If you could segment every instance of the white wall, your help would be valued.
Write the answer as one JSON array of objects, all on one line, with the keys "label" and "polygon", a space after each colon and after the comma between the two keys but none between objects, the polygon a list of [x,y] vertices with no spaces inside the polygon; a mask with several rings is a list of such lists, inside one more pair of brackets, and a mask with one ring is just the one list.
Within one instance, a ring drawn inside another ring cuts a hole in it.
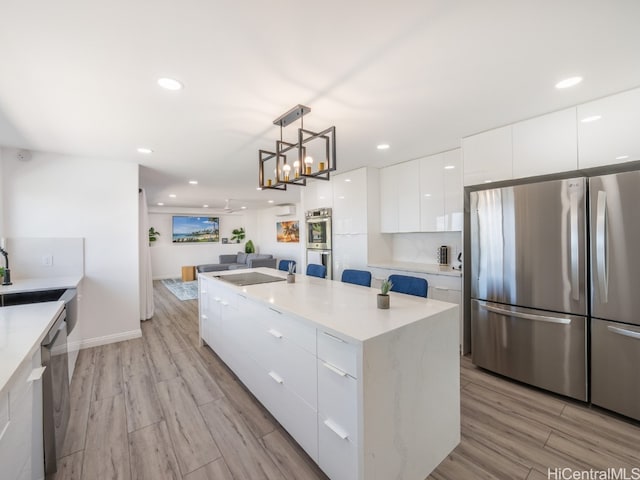
[{"label": "white wall", "polygon": [[138,168],[136,164],[54,154],[34,152],[31,161],[21,162],[15,159],[15,150],[3,149],[2,191],[5,228],[4,235],[8,237],[81,237],[85,238],[85,275],[82,300],[79,309],[84,345],[106,343],[140,335],[139,316],[138,247]]},{"label": "white wall", "polygon": [[[278,216],[279,208],[275,207],[258,211],[255,212],[256,238],[254,242],[261,253],[271,254],[278,259],[293,260],[297,262],[297,273],[303,272],[305,249],[305,229],[304,212],[300,203],[294,205],[296,210],[295,215]],[[299,243],[278,242],[276,235],[276,222],[293,221],[299,220],[300,236]]]},{"label": "white wall", "polygon": [[245,249],[244,242],[240,244],[231,243],[226,245],[221,243],[172,244],[172,216],[177,215],[190,215],[220,217],[220,237],[232,238],[232,230],[243,227],[246,233],[245,241],[251,239],[260,252],[256,238],[256,230],[254,226],[255,219],[253,215],[243,214],[235,214],[229,215],[210,213],[203,213],[202,209],[180,209],[180,211],[167,211],[160,213],[156,211],[149,211],[149,226],[161,233],[157,240],[151,244],[151,252],[152,274],[154,279],[175,278],[181,278],[181,266],[193,266],[210,263],[218,263],[220,254],[232,254]]},{"label": "white wall", "polygon": [[438,247],[445,245],[450,247],[450,263],[457,258],[458,253],[462,251],[462,236],[461,232],[433,232],[431,233],[411,233],[391,234],[392,238],[392,261],[428,264],[437,264],[437,251]]}]

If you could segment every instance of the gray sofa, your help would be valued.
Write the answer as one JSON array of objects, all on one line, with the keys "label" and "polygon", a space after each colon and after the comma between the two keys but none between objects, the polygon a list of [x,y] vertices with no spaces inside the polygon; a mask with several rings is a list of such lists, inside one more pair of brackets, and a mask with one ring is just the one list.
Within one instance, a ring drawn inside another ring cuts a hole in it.
[{"label": "gray sofa", "polygon": [[267,267],[272,268],[276,268],[276,260],[272,255],[266,254],[259,254],[255,253],[247,254],[239,251],[237,254],[223,254],[219,256],[219,264],[208,264],[198,265],[196,268],[198,273],[217,271],[232,270],[247,268]]}]

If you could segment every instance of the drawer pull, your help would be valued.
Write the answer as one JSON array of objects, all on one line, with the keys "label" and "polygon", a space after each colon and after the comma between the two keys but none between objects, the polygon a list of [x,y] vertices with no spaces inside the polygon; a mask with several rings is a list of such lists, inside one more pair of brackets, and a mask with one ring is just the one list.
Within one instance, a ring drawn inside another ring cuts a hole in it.
[{"label": "drawer pull", "polygon": [[323,361],[323,366],[335,373],[343,377],[347,376],[346,372],[345,372],[338,368],[328,363],[324,362]]},{"label": "drawer pull", "polygon": [[343,440],[349,439],[348,438],[348,434],[339,426],[332,421],[328,419],[323,422],[331,431],[332,431]]},{"label": "drawer pull", "polygon": [[27,379],[27,383],[29,383],[40,380],[42,377],[47,367],[44,366],[33,369],[31,373]]},{"label": "drawer pull", "polygon": [[607,326],[608,330],[613,333],[624,336],[636,339],[640,339],[640,332],[638,332],[621,328],[612,326]]},{"label": "drawer pull", "polygon": [[276,313],[281,314],[283,313],[271,307],[267,307],[270,308],[268,309]]},{"label": "drawer pull", "polygon": [[272,371],[271,370],[268,374],[275,382],[279,384],[283,384],[284,382],[284,380],[279,375]]},{"label": "drawer pull", "polygon": [[323,331],[322,334],[330,338],[335,341],[342,343],[346,343],[345,341],[340,338],[329,333]]},{"label": "drawer pull", "polygon": [[208,319],[207,315],[203,314],[201,316],[202,319],[206,320]]},{"label": "drawer pull", "polygon": [[268,332],[271,335],[276,338],[280,339],[284,336],[281,333],[274,329],[269,329]]},{"label": "drawer pull", "polygon": [[444,291],[449,291],[449,289],[444,287],[434,286],[431,287],[435,289],[435,290]]}]

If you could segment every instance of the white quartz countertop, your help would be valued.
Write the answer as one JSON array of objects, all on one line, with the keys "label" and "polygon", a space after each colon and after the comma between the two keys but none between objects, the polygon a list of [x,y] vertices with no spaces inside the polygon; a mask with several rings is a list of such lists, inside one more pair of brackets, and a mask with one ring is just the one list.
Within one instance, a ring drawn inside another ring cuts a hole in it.
[{"label": "white quartz countertop", "polygon": [[57,317],[64,307],[64,302],[59,301],[4,307],[0,308],[0,395],[4,392],[5,388],[24,361],[30,359],[36,348],[40,348],[40,344]]},{"label": "white quartz countertop", "polygon": [[368,264],[369,267],[411,272],[460,277],[462,276],[462,270],[453,269],[451,265],[443,266],[436,264],[428,264],[408,262],[376,262]]},{"label": "white quartz countertop", "polygon": [[[237,287],[232,284],[218,280],[226,287],[243,294],[250,298],[264,303],[280,311],[298,316],[338,335],[361,342],[371,339],[448,309],[457,308],[457,305],[425,298],[390,292],[390,310],[377,309],[376,299],[379,289],[372,288],[297,274],[295,283],[277,282]],[[286,277],[286,273],[267,267],[248,270],[200,273],[209,278],[243,272],[254,271],[273,276]]]},{"label": "white quartz countertop", "polygon": [[62,289],[71,288],[77,288],[83,277],[82,275],[74,275],[72,276],[55,277],[45,278],[32,278],[12,280],[13,285],[4,286],[0,286],[0,294],[20,293]]}]

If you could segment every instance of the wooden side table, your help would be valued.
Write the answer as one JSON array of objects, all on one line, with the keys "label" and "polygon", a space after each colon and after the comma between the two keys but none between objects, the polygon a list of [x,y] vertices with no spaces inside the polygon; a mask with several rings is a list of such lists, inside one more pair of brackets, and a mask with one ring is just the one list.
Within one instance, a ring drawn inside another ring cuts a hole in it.
[{"label": "wooden side table", "polygon": [[195,276],[195,266],[182,266],[182,280],[183,282],[194,281],[196,277]]}]

